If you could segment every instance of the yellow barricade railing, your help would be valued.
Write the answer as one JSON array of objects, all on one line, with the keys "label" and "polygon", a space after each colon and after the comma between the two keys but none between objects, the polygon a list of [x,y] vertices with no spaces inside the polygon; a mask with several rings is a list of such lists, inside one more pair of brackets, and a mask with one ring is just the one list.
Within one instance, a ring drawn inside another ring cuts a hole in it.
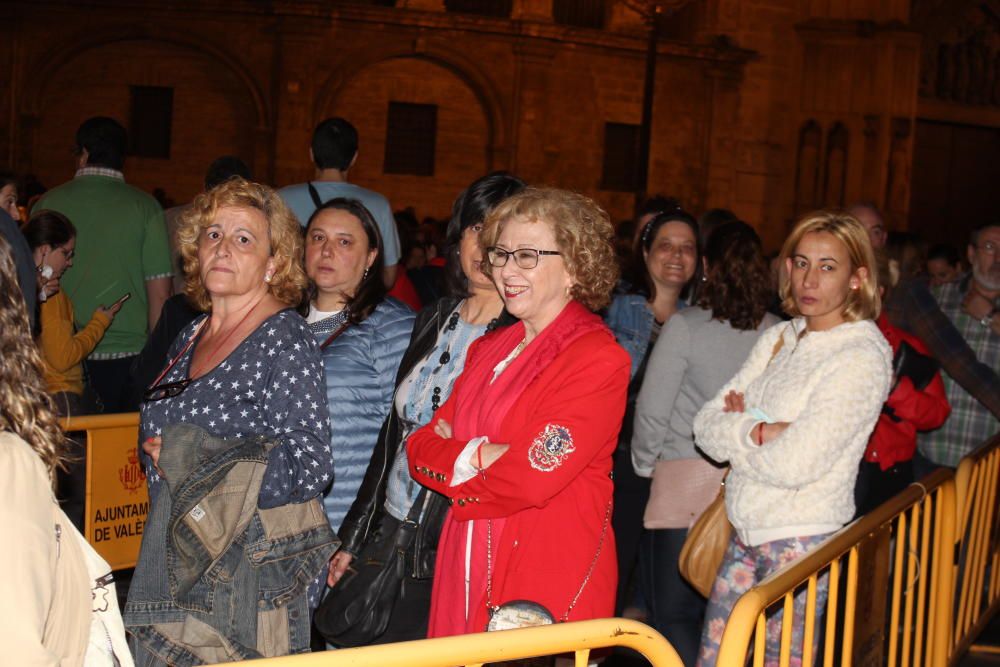
[{"label": "yellow barricade railing", "polygon": [[[776,660],[782,666],[790,665],[794,625],[800,622],[802,664],[845,665],[854,664],[900,666],[945,664],[949,653],[951,578],[956,513],[954,480],[950,471],[938,471],[843,529],[809,553],[765,579],[738,600],[726,624],[717,664],[721,667],[743,667],[752,650],[755,667]],[[781,608],[782,614],[778,655],[765,655],[767,619]],[[805,617],[798,620],[792,612],[795,595],[805,595]],[[817,607],[818,589],[825,582],[830,586],[825,610]]]},{"label": "yellow barricade railing", "polygon": [[86,475],[84,536],[114,570],[134,567],[137,559],[149,503],[145,477],[137,457],[139,413],[134,413],[81,416],[63,420],[63,430],[71,435],[82,432],[86,434]]},{"label": "yellow barricade railing", "polygon": [[[855,662],[893,667],[956,665],[1000,607],[1000,435],[962,460],[955,475],[943,470],[913,485],[860,520],[848,526],[809,553],[758,584],[738,600],[725,627],[717,664],[721,667],[743,667],[751,653],[755,667],[776,660],[781,666],[790,665],[795,624],[800,623],[802,664],[849,665]],[[590,650],[617,646],[630,648],[644,655],[655,667],[680,667],[681,661],[669,643],[649,626],[625,619],[603,619],[512,631],[460,636],[254,661],[253,665],[300,667],[331,665],[437,667],[478,664],[574,652],[577,667],[587,664]],[[136,563],[149,502],[145,480],[136,455],[139,414],[77,416],[62,422],[67,434],[85,432],[87,456],[85,537],[114,569],[129,568]],[[782,609],[778,655],[766,655],[767,618]],[[796,595],[805,596],[805,618],[797,618],[793,611]],[[822,582],[830,586],[825,610],[816,603]]]},{"label": "yellow barricade railing", "polygon": [[641,654],[655,667],[684,667],[674,648],[661,635],[647,625],[626,619],[612,618],[558,624],[541,627],[431,639],[243,662],[232,664],[259,667],[384,667],[392,665],[405,665],[409,667],[445,667],[459,665],[478,667],[486,663],[574,653],[576,667],[587,667],[590,650],[611,647],[627,647]]},{"label": "yellow barricade railing", "polygon": [[1000,515],[997,511],[998,493],[998,478],[1000,474],[1000,434],[961,461],[956,472],[956,493],[959,529],[956,539],[954,554],[954,623],[952,627],[952,643],[949,663],[956,665],[1000,607],[1000,550],[998,526]]}]

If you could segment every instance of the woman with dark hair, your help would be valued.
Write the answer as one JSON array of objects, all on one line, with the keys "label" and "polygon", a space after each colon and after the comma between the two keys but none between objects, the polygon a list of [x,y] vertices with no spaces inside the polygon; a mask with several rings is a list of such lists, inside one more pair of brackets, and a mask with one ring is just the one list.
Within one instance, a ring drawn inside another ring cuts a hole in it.
[{"label": "woman with dark hair", "polygon": [[[403,523],[408,520],[416,524],[411,544],[406,547],[407,574],[384,629],[370,637],[346,636],[317,616],[317,627],[333,643],[348,645],[412,640],[426,637],[431,588],[441,524],[448,507],[447,498],[423,487],[410,474],[404,441],[414,430],[430,422],[436,410],[447,400],[456,379],[462,370],[469,345],[488,331],[515,321],[503,312],[503,303],[493,281],[481,270],[482,254],[478,242],[484,219],[501,201],[526,187],[520,179],[504,172],[494,172],[475,181],[456,199],[448,229],[446,276],[450,294],[422,310],[417,316],[410,342],[397,371],[392,406],[381,430],[359,493],[338,531],[343,545],[335,558],[331,581],[337,582],[358,554],[384,553],[386,545],[392,546]],[[415,506],[420,515],[409,516]],[[342,589],[336,586],[330,595],[335,595]]]},{"label": "woman with dark hair", "polygon": [[330,448],[333,459],[334,483],[324,496],[324,507],[331,525],[336,532],[356,496],[391,401],[395,374],[412,329],[414,314],[407,306],[387,296],[383,275],[382,239],[373,216],[359,200],[336,198],[325,203],[314,212],[307,225],[305,243],[305,269],[310,281],[310,296],[306,318],[322,353],[332,428]]},{"label": "woman with dark hair", "polygon": [[64,416],[96,411],[91,403],[84,400],[83,361],[99,343],[116,314],[122,306],[121,302],[97,308],[87,326],[76,332],[72,303],[65,291],[59,289],[59,281],[65,271],[72,267],[76,240],[76,229],[62,213],[43,209],[33,215],[22,231],[32,252],[41,285],[40,328],[39,343],[45,363],[45,380],[57,411]]},{"label": "woman with dark hair", "polygon": [[671,211],[657,214],[646,222],[637,243],[633,264],[641,268],[639,289],[631,293],[616,295],[606,313],[605,320],[619,342],[631,356],[631,372],[627,406],[615,456],[615,502],[613,524],[617,539],[619,576],[616,612],[621,614],[630,601],[626,599],[633,576],[642,528],[640,518],[648,497],[649,482],[634,474],[629,453],[635,400],[643,380],[647,357],[663,326],[673,314],[686,305],[681,296],[698,271],[698,224],[692,216],[677,207]]},{"label": "woman with dark hair", "polygon": [[21,213],[18,204],[18,191],[17,187],[18,183],[17,178],[12,174],[8,172],[0,172],[0,209],[8,213],[14,221],[21,221]]},{"label": "woman with dark hair", "polygon": [[737,372],[762,331],[780,320],[766,311],[770,295],[768,270],[756,232],[743,222],[728,222],[717,228],[708,241],[703,258],[705,281],[701,283],[698,306],[681,310],[665,325],[651,353],[644,383],[637,399],[631,457],[636,474],[653,481],[643,520],[646,531],[639,556],[643,594],[648,604],[650,623],[669,640],[687,665],[695,664],[706,601],[679,576],[678,558],[689,528],[716,496],[723,472],[700,454],[691,428],[697,411]]}]

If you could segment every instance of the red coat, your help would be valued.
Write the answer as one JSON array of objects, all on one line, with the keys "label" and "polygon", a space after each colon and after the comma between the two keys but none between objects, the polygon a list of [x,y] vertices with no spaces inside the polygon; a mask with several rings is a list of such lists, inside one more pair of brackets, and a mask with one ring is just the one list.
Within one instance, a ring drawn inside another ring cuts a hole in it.
[{"label": "red coat", "polygon": [[412,281],[408,276],[404,265],[401,262],[397,267],[397,275],[396,280],[393,286],[388,292],[388,296],[391,296],[404,303],[416,312],[420,310],[422,306],[419,295]]},{"label": "red coat", "polygon": [[[931,430],[940,427],[950,414],[950,408],[939,371],[924,389],[917,389],[908,377],[900,378],[890,394],[875,426],[864,455],[864,460],[873,463],[879,463],[881,470],[886,470],[898,463],[912,460],[916,447],[917,431]],[[876,322],[890,345],[895,356],[903,340],[924,356],[931,356],[926,346],[917,338],[891,325],[883,313]]]},{"label": "red coat", "polygon": [[[487,469],[485,478],[479,476],[459,485],[449,486],[456,459],[466,446],[469,438],[442,439],[432,429],[438,418],[455,424],[455,406],[463,394],[477,396],[483,392],[482,380],[468,379],[476,357],[497,346],[497,336],[481,338],[470,350],[463,375],[457,381],[449,400],[438,410],[432,423],[414,433],[407,445],[411,476],[426,486],[454,500],[449,515],[456,521],[505,517],[501,536],[494,538],[493,604],[519,600],[539,602],[559,620],[579,590],[597,553],[612,496],[612,459],[625,407],[630,364],[629,357],[604,327],[578,337],[547,363],[511,406],[497,432],[473,434],[488,436],[491,443],[510,443],[510,449]],[[593,572],[568,620],[613,616],[617,574],[613,532],[609,524]],[[467,631],[483,631],[488,620],[485,591],[470,591],[470,615]],[[446,530],[439,546],[437,577],[463,577],[462,568],[441,567],[443,557],[457,545],[445,543],[457,534]],[[553,424],[567,430],[570,440],[555,457],[545,455]],[[434,633],[434,604],[463,605],[465,600],[439,600],[437,580],[430,624]],[[524,328],[520,322],[509,328],[513,333]]]}]

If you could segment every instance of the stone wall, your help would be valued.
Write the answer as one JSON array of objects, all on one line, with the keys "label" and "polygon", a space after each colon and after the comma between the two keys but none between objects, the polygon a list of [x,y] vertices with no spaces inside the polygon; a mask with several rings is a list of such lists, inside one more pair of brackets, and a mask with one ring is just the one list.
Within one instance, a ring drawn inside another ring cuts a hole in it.
[{"label": "stone wall", "polygon": [[[308,142],[313,126],[326,115],[344,115],[361,133],[361,153],[352,180],[386,193],[395,207],[413,206],[419,215],[447,216],[454,195],[489,169],[510,169],[529,181],[576,189],[596,198],[618,220],[631,215],[634,194],[600,189],[605,122],[640,123],[647,33],[640,17],[626,5],[611,3],[606,30],[556,25],[546,0],[517,0],[513,20],[446,13],[438,0],[411,1],[390,9],[352,2],[176,1],[168,5],[138,0],[94,0],[84,11],[68,0],[26,0],[11,3],[20,19],[0,26],[0,89],[0,160],[53,186],[72,175],[72,132],[82,119],[100,112],[128,121],[128,85],[161,85],[175,88],[173,139],[170,160],[131,159],[126,177],[141,188],[163,187],[179,202],[197,193],[205,167],[215,156],[234,152],[251,162],[258,178],[279,186],[309,178]],[[870,2],[831,0],[694,0],[668,18],[658,53],[648,191],[675,195],[697,213],[709,207],[729,207],[760,229],[769,248],[778,245],[795,215],[806,208],[866,198],[888,206],[894,226],[905,226],[919,73],[919,36],[907,29],[909,0]],[[438,104],[437,162],[433,177],[383,174],[386,111],[389,100]]]}]

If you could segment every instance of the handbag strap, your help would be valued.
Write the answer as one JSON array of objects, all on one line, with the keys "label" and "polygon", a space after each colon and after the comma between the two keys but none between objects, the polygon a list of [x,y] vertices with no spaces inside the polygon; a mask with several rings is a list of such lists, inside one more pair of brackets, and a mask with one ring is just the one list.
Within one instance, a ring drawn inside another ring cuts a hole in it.
[{"label": "handbag strap", "polygon": [[343,333],[350,324],[350,320],[346,321],[325,340],[319,347],[321,350],[327,347]]},{"label": "handbag strap", "polygon": [[415,538],[417,529],[419,526],[419,520],[429,500],[429,491],[426,487],[422,487],[410,508],[406,517],[397,529],[395,543],[397,549],[407,550],[411,545]]}]

